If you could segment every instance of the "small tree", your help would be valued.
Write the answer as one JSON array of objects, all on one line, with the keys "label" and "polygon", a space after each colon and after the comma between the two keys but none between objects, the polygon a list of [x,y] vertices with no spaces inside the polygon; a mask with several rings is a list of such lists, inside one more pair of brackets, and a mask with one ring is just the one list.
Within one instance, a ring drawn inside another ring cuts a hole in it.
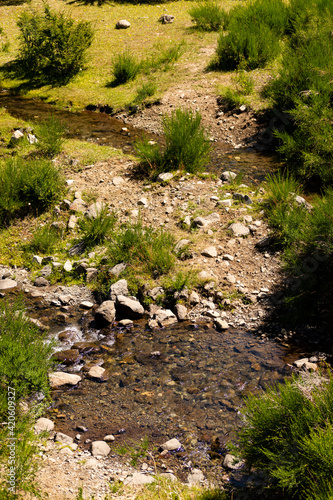
[{"label": "small tree", "polygon": [[94,34],[90,22],[76,22],[64,14],[55,12],[46,4],[44,8],[44,13],[40,14],[33,10],[27,11],[20,16],[17,24],[20,30],[20,44],[19,55],[16,62],[25,77],[55,84],[65,84],[83,68],[85,59],[85,52],[90,47]]}]

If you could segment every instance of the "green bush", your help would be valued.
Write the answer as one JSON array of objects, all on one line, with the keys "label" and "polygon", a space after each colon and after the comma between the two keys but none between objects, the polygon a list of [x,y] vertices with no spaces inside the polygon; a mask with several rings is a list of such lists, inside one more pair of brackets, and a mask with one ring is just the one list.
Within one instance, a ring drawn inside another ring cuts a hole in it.
[{"label": "green bush", "polygon": [[26,160],[19,158],[8,158],[0,168],[0,219],[2,224],[8,223],[10,219],[16,216],[23,215],[32,211],[35,213],[44,211],[58,200],[64,191],[65,185],[64,180],[59,171],[49,160],[42,159]]},{"label": "green bush", "polygon": [[241,25],[237,18],[231,18],[228,27],[228,34],[221,33],[218,40],[218,45],[216,50],[217,58],[217,67],[224,70],[231,70],[242,67],[242,68],[253,69],[262,67],[275,58],[279,51],[279,38],[274,31],[261,21],[253,23],[249,20],[244,20]]},{"label": "green bush", "polygon": [[110,259],[113,265],[118,263],[125,262],[130,268],[135,269],[136,273],[142,272],[147,273],[155,277],[159,275],[165,274],[173,267],[175,260],[175,256],[173,252],[174,238],[171,234],[162,230],[156,230],[150,227],[144,227],[140,221],[132,225],[125,225],[118,230],[113,236],[112,241],[109,247],[109,253]]},{"label": "green bush", "polygon": [[178,109],[172,112],[171,116],[165,115],[162,121],[166,146],[162,151],[157,144],[151,145],[146,141],[141,141],[136,143],[136,150],[141,161],[141,165],[145,172],[155,175],[158,173],[178,169],[183,169],[188,172],[193,173],[203,170],[205,164],[209,161],[211,149],[210,142],[201,124],[201,116],[198,112],[194,115],[191,111]]},{"label": "green bush", "polygon": [[84,242],[87,247],[91,247],[98,244],[103,243],[111,232],[114,227],[116,221],[116,217],[114,213],[110,215],[107,206],[101,208],[103,209],[97,210],[97,217],[84,217],[79,220],[79,226],[82,237]]},{"label": "green bush", "polygon": [[223,28],[227,18],[227,12],[217,4],[209,0],[203,0],[198,2],[189,10],[189,14],[192,20],[196,25],[197,28],[204,31],[218,31]]},{"label": "green bush", "polygon": [[146,82],[141,84],[141,86],[137,88],[137,93],[135,98],[133,102],[137,104],[141,104],[148,97],[152,97],[155,93],[157,89],[157,86],[155,82]]},{"label": "green bush", "polygon": [[64,139],[65,125],[62,124],[60,120],[57,119],[53,116],[52,116],[36,125],[35,126],[36,135],[38,139],[37,148],[42,154],[48,157],[52,158],[58,154],[62,151],[62,147],[64,143]]},{"label": "green bush", "polygon": [[117,85],[126,83],[129,81],[134,80],[140,70],[141,66],[134,56],[129,51],[125,51],[122,53],[117,55],[113,61],[112,66],[114,80]]},{"label": "green bush", "polygon": [[317,375],[304,375],[304,379],[296,377],[275,389],[270,389],[264,394],[260,396],[250,396],[247,401],[245,413],[245,425],[240,432],[240,441],[242,453],[249,465],[267,471],[273,479],[273,485],[282,489],[289,495],[296,498],[318,498],[311,496],[310,491],[319,490],[324,498],[330,498],[333,486],[332,468],[333,464],[333,436],[332,432],[333,418],[333,379],[331,375],[327,381]]},{"label": "green bush", "polygon": [[38,81],[61,85],[68,83],[84,66],[86,50],[90,47],[93,39],[93,31],[90,23],[81,21],[77,23],[63,13],[54,12],[46,3],[43,14],[30,9],[21,14],[17,23],[20,30],[20,43],[19,54],[16,62],[25,77]]}]

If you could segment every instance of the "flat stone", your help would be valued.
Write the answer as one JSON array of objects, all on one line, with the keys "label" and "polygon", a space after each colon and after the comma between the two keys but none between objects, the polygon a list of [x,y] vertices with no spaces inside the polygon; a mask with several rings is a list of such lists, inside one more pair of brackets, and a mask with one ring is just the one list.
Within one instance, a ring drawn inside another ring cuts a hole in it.
[{"label": "flat stone", "polygon": [[92,308],[95,305],[92,302],[88,301],[82,301],[79,306],[80,308],[88,310]]},{"label": "flat stone", "polygon": [[124,485],[132,486],[136,486],[148,484],[155,482],[156,480],[154,477],[148,474],[141,473],[137,472],[136,471],[133,475],[126,477],[124,481],[123,482]]},{"label": "flat stone", "polygon": [[100,456],[104,457],[108,456],[111,450],[111,449],[105,441],[95,441],[94,443],[93,441],[91,448],[91,452],[93,456]]},{"label": "flat stone", "polygon": [[125,183],[125,181],[122,177],[116,176],[118,177],[114,177],[112,180],[113,185],[118,186],[116,187],[120,186]]},{"label": "flat stone", "polygon": [[126,327],[134,326],[133,325],[133,321],[129,319],[122,319],[124,320],[120,320],[118,324],[121,326]]},{"label": "flat stone", "polygon": [[66,272],[68,272],[72,271],[73,268],[71,262],[68,260],[67,260],[64,265],[63,268]]},{"label": "flat stone", "polygon": [[218,254],[217,251],[216,247],[212,246],[206,248],[201,252],[201,256],[202,255],[206,257],[212,258],[216,258]]},{"label": "flat stone", "polygon": [[220,318],[216,318],[215,323],[215,327],[216,325],[217,330],[222,331],[229,329],[229,327],[228,323]]},{"label": "flat stone", "polygon": [[194,468],[190,473],[189,472],[187,479],[187,484],[188,482],[190,486],[194,486],[201,483],[205,481],[205,478],[203,472],[199,469]]},{"label": "flat stone", "polygon": [[59,363],[67,365],[67,366],[72,365],[80,358],[80,354],[78,350],[76,349],[66,349],[68,350],[60,351],[56,352],[52,357],[55,361],[60,362]]},{"label": "flat stone", "polygon": [[88,376],[92,378],[102,380],[106,380],[104,377],[106,370],[100,366],[95,366],[91,367],[88,373]]},{"label": "flat stone", "polygon": [[54,428],[54,422],[47,418],[41,417],[36,422],[34,428],[37,433],[43,432],[46,431],[52,431]]},{"label": "flat stone", "polygon": [[154,300],[156,300],[158,296],[162,295],[164,294],[164,290],[163,287],[158,286],[160,287],[155,287],[147,292],[147,295],[153,299]]},{"label": "flat stone", "polygon": [[243,224],[239,223],[236,222],[236,223],[231,224],[228,229],[229,229],[233,232],[236,237],[249,235],[250,231],[249,228]]},{"label": "flat stone", "polygon": [[144,207],[148,207],[148,202],[146,198],[143,197],[139,199],[138,204],[139,205],[143,206]]},{"label": "flat stone", "polygon": [[170,440],[169,440],[161,445],[160,448],[162,448],[162,450],[172,451],[179,450],[182,446],[178,439],[174,438]]},{"label": "flat stone", "polygon": [[174,177],[172,173],[168,172],[165,172],[158,175],[157,180],[159,182],[164,182],[169,181]]},{"label": "flat stone", "polygon": [[54,372],[49,374],[49,379],[51,388],[55,388],[64,385],[77,385],[80,380],[81,382],[81,378],[79,375],[67,373],[65,372]]},{"label": "flat stone", "polygon": [[107,442],[111,442],[115,441],[115,437],[112,435],[108,435],[104,437],[104,441]]},{"label": "flat stone", "polygon": [[159,18],[159,22],[161,22],[163,24],[169,24],[174,22],[174,16],[172,15],[164,14]]},{"label": "flat stone", "polygon": [[57,432],[55,436],[55,442],[59,442],[63,444],[67,444],[71,445],[73,442],[74,441],[73,438],[63,433],[59,432]]},{"label": "flat stone", "polygon": [[127,267],[125,263],[119,263],[109,270],[109,273],[113,275],[118,277],[126,268]]},{"label": "flat stone", "polygon": [[48,286],[50,284],[48,280],[47,280],[43,277],[37,277],[34,282],[34,286],[39,287]]},{"label": "flat stone", "polygon": [[230,199],[223,199],[225,200],[221,200],[217,201],[217,206],[231,207],[232,205],[232,200]]},{"label": "flat stone", "polygon": [[34,255],[32,259],[32,261],[38,263],[36,264],[41,265],[43,261],[43,258],[37,255]]},{"label": "flat stone", "polygon": [[78,198],[71,203],[69,208],[71,211],[78,212],[85,212],[87,205],[82,199]]},{"label": "flat stone", "polygon": [[8,279],[4,279],[0,280],[0,290],[5,290],[13,288],[17,286],[17,282],[14,280],[7,278]]}]

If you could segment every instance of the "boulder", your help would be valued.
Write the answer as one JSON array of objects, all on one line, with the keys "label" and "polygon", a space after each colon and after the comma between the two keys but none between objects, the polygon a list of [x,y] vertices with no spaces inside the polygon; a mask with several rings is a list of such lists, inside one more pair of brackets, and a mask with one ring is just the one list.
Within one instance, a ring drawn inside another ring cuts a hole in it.
[{"label": "boulder", "polygon": [[47,280],[43,277],[37,277],[34,282],[34,286],[39,287],[48,286],[50,284],[48,280]]},{"label": "boulder", "polygon": [[77,385],[80,380],[81,382],[81,378],[79,375],[67,373],[65,372],[54,372],[49,374],[49,380],[51,388],[54,388],[65,385]]},{"label": "boulder", "polygon": [[236,237],[245,236],[249,234],[250,233],[250,229],[246,226],[243,224],[236,222],[232,224],[231,224],[228,229],[230,229]]},{"label": "boulder", "polygon": [[187,484],[188,482],[190,486],[194,486],[204,482],[205,478],[203,472],[199,469],[195,468],[191,470],[191,471],[188,475],[187,480]]},{"label": "boulder", "polygon": [[173,174],[169,172],[165,172],[158,175],[157,180],[159,182],[164,182],[169,181],[173,178]]},{"label": "boulder", "polygon": [[109,293],[109,298],[114,301],[115,301],[117,296],[119,295],[126,296],[129,294],[127,281],[124,279],[122,279],[111,285]]},{"label": "boulder", "polygon": [[136,472],[126,478],[125,479],[123,483],[124,485],[137,486],[141,485],[148,484],[155,482],[157,480],[152,476],[147,474]]},{"label": "boulder", "polygon": [[229,171],[226,171],[222,173],[220,178],[221,178],[222,181],[229,182],[229,183],[233,181],[237,176],[237,174],[233,172]]},{"label": "boulder", "polygon": [[138,300],[134,297],[127,297],[123,295],[118,295],[116,298],[116,306],[117,316],[128,319],[138,319],[142,317],[144,313],[144,309]]},{"label": "boulder", "polygon": [[115,305],[114,301],[108,300],[102,303],[96,311],[95,314],[95,319],[97,323],[105,326],[108,325],[112,324],[115,319],[116,314]]},{"label": "boulder", "polygon": [[215,323],[216,329],[220,331],[223,331],[228,329],[229,327],[228,323],[220,318],[216,318]]},{"label": "boulder", "polygon": [[50,419],[42,417],[37,420],[34,427],[35,431],[38,433],[45,431],[52,431],[54,428],[54,424]]},{"label": "boulder", "polygon": [[57,432],[55,436],[55,442],[58,442],[64,444],[69,445],[73,444],[73,438],[63,433],[59,432]]},{"label": "boulder", "polygon": [[245,462],[230,454],[227,454],[224,459],[223,463],[223,467],[231,470],[235,470],[240,468],[241,467],[242,467]]},{"label": "boulder", "polygon": [[91,448],[91,452],[93,456],[99,456],[106,457],[110,453],[111,449],[105,441],[95,441],[94,443],[93,441]]},{"label": "boulder", "polygon": [[176,315],[170,310],[166,309],[159,309],[154,315],[152,319],[158,322],[159,326],[164,327],[169,326],[178,322]]},{"label": "boulder", "polygon": [[177,317],[178,321],[185,321],[187,318],[187,309],[184,305],[180,304],[176,304],[175,309],[175,313]]},{"label": "boulder", "polygon": [[0,290],[5,290],[13,288],[17,286],[17,282],[15,280],[9,279],[3,279],[1,280],[0,281]]},{"label": "boulder", "polygon": [[174,22],[174,16],[172,15],[164,14],[159,18],[159,22],[161,22],[163,24],[169,24]]}]

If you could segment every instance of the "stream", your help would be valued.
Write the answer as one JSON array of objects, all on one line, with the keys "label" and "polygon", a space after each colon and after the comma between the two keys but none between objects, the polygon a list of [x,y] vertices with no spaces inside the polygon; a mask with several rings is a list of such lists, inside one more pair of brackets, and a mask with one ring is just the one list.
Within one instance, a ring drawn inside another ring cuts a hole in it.
[{"label": "stream", "polygon": [[[282,382],[290,373],[290,368],[285,364],[305,355],[303,351],[268,340],[264,341],[245,331],[231,330],[218,332],[209,324],[180,323],[175,326],[151,331],[146,329],[145,321],[137,321],[132,328],[113,327],[107,330],[96,330],[91,314],[82,312],[78,308],[66,309],[66,321],[54,316],[54,308],[48,308],[42,299],[26,301],[30,316],[40,319],[50,327],[49,339],[61,339],[56,348],[57,352],[73,348],[76,352],[72,361],[56,364],[55,371],[63,370],[79,374],[84,378],[75,388],[54,390],[52,396],[53,401],[45,415],[55,421],[57,430],[75,437],[78,425],[88,428],[79,445],[88,449],[91,441],[103,439],[106,434],[116,435],[115,451],[122,443],[130,443],[145,437],[157,445],[176,436],[187,451],[178,453],[172,466],[177,471],[177,460],[188,460],[207,471],[217,466],[211,456],[211,445],[218,436],[220,447],[216,449],[219,457],[226,443],[233,440],[243,420],[244,399],[247,395],[258,392],[268,385]],[[104,113],[85,111],[78,113],[55,109],[42,101],[25,99],[3,93],[0,96],[0,107],[4,107],[14,116],[29,121],[40,120],[52,114],[67,123],[67,137],[110,145],[128,152],[133,151],[133,141],[144,133],[126,125],[129,135],[124,135],[122,122]],[[232,171],[244,171],[248,179],[261,180],[274,163],[264,155],[247,151],[228,152],[216,145],[211,168],[221,170],[221,163]],[[101,383],[86,377],[89,366],[98,364],[107,369],[107,380]],[[162,139],[151,134],[144,134],[158,142]]]}]

